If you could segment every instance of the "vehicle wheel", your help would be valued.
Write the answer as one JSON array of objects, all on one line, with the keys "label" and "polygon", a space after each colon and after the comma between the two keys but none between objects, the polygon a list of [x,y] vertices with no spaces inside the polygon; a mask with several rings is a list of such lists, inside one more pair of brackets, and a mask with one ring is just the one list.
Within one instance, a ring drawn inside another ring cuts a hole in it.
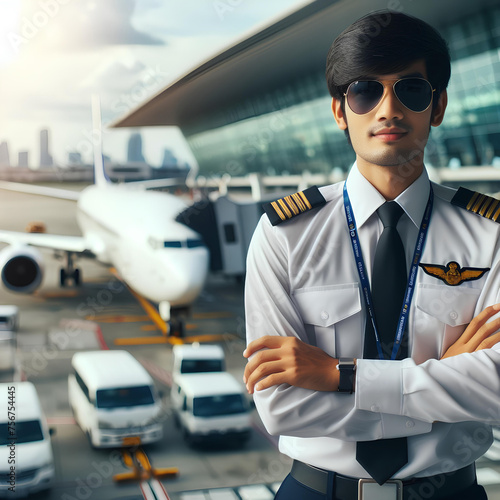
[{"label": "vehicle wheel", "polygon": [[193,444],[193,439],[191,435],[187,429],[183,429],[182,433],[183,435],[183,437],[187,445],[191,447]]},{"label": "vehicle wheel", "polygon": [[85,433],[89,443],[92,448],[96,448],[96,447],[93,442],[92,437],[91,431],[87,430],[86,433]]},{"label": "vehicle wheel", "polygon": [[175,428],[179,429],[181,427],[180,422],[179,416],[177,414],[173,414],[175,415],[173,416]]},{"label": "vehicle wheel", "polygon": [[61,268],[63,269],[60,269],[60,285],[61,287],[65,287],[67,276],[65,269]]}]

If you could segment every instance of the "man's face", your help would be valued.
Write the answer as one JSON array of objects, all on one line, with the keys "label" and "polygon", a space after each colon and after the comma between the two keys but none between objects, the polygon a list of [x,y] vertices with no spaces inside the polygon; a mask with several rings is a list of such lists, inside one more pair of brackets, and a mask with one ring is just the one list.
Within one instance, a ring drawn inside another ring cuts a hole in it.
[{"label": "man's face", "polygon": [[407,168],[412,165],[421,170],[424,148],[428,139],[430,125],[436,126],[441,123],[446,105],[446,92],[442,93],[437,108],[433,111],[432,103],[424,112],[414,112],[405,107],[398,99],[395,94],[392,86],[395,81],[409,76],[427,78],[425,62],[421,60],[411,64],[404,70],[396,74],[382,75],[373,75],[370,79],[381,81],[384,85],[384,94],[376,106],[366,114],[356,114],[350,108],[346,101],[343,112],[340,106],[340,101],[333,100],[332,107],[338,126],[344,130],[348,127],[350,139],[357,157],[358,164],[373,164],[382,166],[395,167],[403,165]]}]

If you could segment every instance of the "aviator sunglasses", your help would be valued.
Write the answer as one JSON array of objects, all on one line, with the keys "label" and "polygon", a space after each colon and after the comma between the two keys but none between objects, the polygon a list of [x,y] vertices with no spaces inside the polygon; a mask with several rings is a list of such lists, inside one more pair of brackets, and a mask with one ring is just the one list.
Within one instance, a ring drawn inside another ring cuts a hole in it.
[{"label": "aviator sunglasses", "polygon": [[[412,111],[420,113],[426,110],[431,104],[434,90],[431,84],[423,78],[413,77],[396,80],[392,86],[394,93],[403,106]],[[345,95],[349,106],[352,111],[357,114],[366,114],[377,106],[384,94],[384,84],[376,80],[361,80],[352,82],[348,87]]]}]

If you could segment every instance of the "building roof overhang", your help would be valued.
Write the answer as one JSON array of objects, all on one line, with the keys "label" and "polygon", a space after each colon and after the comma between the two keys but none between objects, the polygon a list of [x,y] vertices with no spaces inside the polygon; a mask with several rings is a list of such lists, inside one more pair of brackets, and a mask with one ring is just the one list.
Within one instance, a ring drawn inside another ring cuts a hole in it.
[{"label": "building roof overhang", "polygon": [[[307,73],[321,71],[325,66],[326,56],[331,43],[342,30],[364,13],[387,8],[413,15],[438,28],[468,14],[496,4],[496,0],[450,0],[410,2],[403,0],[316,0],[238,42],[186,73],[123,117],[112,123],[110,127],[177,126],[188,129],[207,116],[219,114],[224,110],[241,102],[245,99],[278,89]],[[232,116],[218,117],[218,123],[236,121]]]}]

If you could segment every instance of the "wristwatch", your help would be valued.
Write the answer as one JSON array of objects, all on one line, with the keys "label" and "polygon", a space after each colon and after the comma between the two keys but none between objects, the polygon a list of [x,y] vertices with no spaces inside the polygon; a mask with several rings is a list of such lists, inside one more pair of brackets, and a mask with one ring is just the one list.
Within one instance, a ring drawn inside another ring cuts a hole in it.
[{"label": "wristwatch", "polygon": [[351,358],[340,358],[337,367],[340,373],[339,381],[338,392],[352,394],[353,392],[354,373],[356,368],[355,360]]}]

